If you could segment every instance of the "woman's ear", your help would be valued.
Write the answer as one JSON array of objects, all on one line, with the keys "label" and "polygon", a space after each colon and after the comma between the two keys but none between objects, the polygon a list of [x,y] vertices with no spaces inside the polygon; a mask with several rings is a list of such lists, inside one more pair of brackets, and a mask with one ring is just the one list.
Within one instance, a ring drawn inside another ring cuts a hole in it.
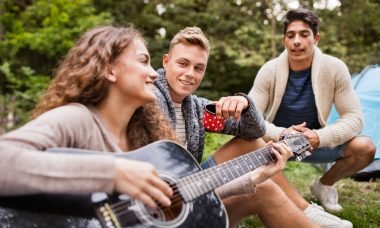
[{"label": "woman's ear", "polygon": [[111,82],[115,82],[117,81],[116,70],[111,66],[109,66],[107,70],[107,73],[105,77]]}]

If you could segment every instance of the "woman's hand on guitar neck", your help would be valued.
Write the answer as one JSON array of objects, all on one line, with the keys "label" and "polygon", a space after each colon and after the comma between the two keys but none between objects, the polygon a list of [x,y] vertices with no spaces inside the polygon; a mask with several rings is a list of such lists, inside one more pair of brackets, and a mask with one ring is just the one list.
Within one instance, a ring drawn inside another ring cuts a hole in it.
[{"label": "woman's hand on guitar neck", "polygon": [[171,203],[169,197],[173,194],[172,190],[168,184],[160,178],[154,166],[149,163],[140,161],[130,160],[122,158],[117,158],[115,163],[116,177],[114,181],[115,189],[118,193],[125,194],[129,196],[140,200],[149,207],[153,208],[157,207],[157,202],[165,206],[170,206]]},{"label": "woman's hand on guitar neck", "polygon": [[260,166],[260,167],[232,181],[216,189],[216,193],[223,199],[234,195],[254,193],[256,185],[261,183],[270,178],[278,172],[284,169],[286,162],[293,154],[289,146],[283,143],[275,143],[269,142],[268,145],[272,145],[271,149],[277,160],[267,165]]},{"label": "woman's hand on guitar neck", "polygon": [[271,177],[280,171],[283,170],[286,165],[287,160],[291,157],[293,156],[293,154],[290,147],[283,143],[275,143],[269,142],[268,145],[272,145],[273,147],[271,149],[277,160],[267,165],[260,167],[254,171],[250,172],[250,176],[251,184],[256,185],[263,182]]}]

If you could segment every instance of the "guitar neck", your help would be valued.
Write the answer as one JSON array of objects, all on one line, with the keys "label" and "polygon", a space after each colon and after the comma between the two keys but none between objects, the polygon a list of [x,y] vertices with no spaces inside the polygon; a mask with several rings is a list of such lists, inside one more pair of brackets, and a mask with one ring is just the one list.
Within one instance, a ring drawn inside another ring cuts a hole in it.
[{"label": "guitar neck", "polygon": [[218,187],[223,185],[263,165],[265,165],[275,160],[275,156],[271,152],[272,145],[268,145],[258,150],[251,152],[228,161],[221,164],[185,177],[180,180],[177,184],[177,186],[183,197],[186,202],[190,201],[200,196],[213,190]]}]

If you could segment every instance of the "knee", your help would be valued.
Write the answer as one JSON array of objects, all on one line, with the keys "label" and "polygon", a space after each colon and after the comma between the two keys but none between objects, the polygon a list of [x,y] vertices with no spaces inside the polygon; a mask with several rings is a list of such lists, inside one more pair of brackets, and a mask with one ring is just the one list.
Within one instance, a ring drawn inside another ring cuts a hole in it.
[{"label": "knee", "polygon": [[375,155],[376,151],[376,145],[370,140],[369,139],[369,144],[366,146],[368,147],[367,150],[367,158],[369,159],[369,163],[373,162],[374,160]]},{"label": "knee", "polygon": [[269,179],[270,180],[265,181],[261,183],[256,186],[256,194],[258,199],[261,200],[265,201],[266,204],[267,202],[268,201],[273,201],[280,202],[286,200],[287,198],[286,194],[284,192],[276,183]]},{"label": "knee", "polygon": [[374,160],[374,156],[376,151],[376,147],[375,145],[369,137],[357,137],[347,146],[350,146],[351,147],[352,155],[353,156],[357,157],[359,159],[367,162],[370,163]]}]

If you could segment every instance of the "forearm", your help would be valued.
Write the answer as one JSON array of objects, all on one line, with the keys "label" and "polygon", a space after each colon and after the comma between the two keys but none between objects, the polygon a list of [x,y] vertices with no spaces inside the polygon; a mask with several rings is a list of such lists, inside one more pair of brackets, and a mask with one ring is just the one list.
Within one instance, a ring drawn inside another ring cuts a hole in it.
[{"label": "forearm", "polygon": [[[339,108],[338,112],[342,113],[338,120],[331,124],[326,125],[320,129],[316,129],[315,131],[319,138],[320,142],[320,147],[333,147],[344,143],[356,136],[362,131],[363,125],[363,114],[360,107],[359,102],[356,101],[356,99],[351,99],[353,103],[348,103],[344,106]],[[348,110],[345,112],[341,111],[343,110]]]},{"label": "forearm", "polygon": [[292,156],[292,152],[290,148],[286,144],[282,143],[273,143],[273,148],[272,146],[271,151],[275,156],[277,161],[269,163],[268,165],[262,166],[223,186],[216,190],[222,199],[223,198],[234,195],[240,194],[253,193],[255,185],[261,183],[269,178],[274,175],[285,167],[287,159]]},{"label": "forearm", "polygon": [[255,181],[252,181],[251,174],[252,173],[248,173],[224,185],[219,187],[215,190],[219,197],[222,199],[232,196],[242,194],[255,193]]},{"label": "forearm", "polygon": [[87,193],[91,192],[102,191],[111,193],[114,189],[113,179],[114,177],[114,160],[111,156],[93,155],[79,155],[57,154],[39,151],[33,151],[0,143],[0,153],[2,157],[0,164],[3,170],[0,176],[0,195],[14,195],[38,193]]},{"label": "forearm", "polygon": [[253,102],[251,98],[246,95],[242,95],[247,99],[249,104],[248,107],[241,116],[241,118],[237,121],[232,120],[231,118],[226,121],[225,129],[221,133],[237,136],[244,139],[249,140],[257,139],[265,135],[265,131],[266,131],[264,119],[260,111]]},{"label": "forearm", "polygon": [[287,128],[282,127],[278,127],[272,123],[265,121],[266,125],[266,130],[267,128],[266,135],[263,137],[266,142],[271,141],[275,142],[279,141],[279,140],[281,133]]}]

